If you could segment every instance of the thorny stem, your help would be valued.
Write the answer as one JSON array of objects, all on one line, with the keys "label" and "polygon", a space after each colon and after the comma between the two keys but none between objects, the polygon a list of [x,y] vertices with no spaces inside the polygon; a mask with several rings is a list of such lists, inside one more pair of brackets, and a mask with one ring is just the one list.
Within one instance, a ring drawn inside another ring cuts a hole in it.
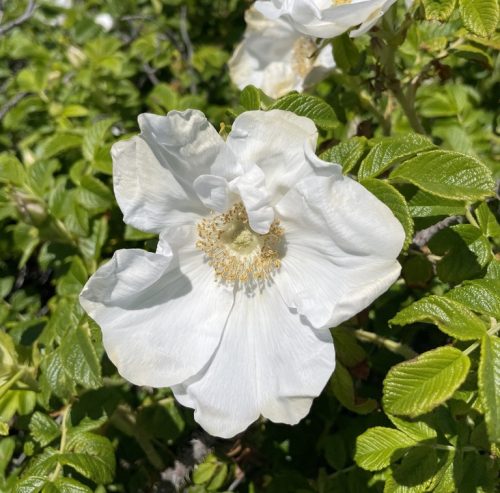
[{"label": "thorny stem", "polygon": [[[62,413],[61,430],[61,438],[60,442],[59,453],[64,453],[66,445],[67,435],[67,420],[71,409],[71,405],[67,405],[64,409]],[[58,461],[56,467],[51,475],[51,481],[55,480],[61,472],[62,466]]]},{"label": "thorny stem", "polygon": [[418,353],[413,350],[412,348],[402,343],[397,342],[371,332],[366,331],[362,329],[356,329],[354,332],[356,338],[362,342],[367,342],[375,344],[403,357],[406,359],[412,359],[418,356]]}]

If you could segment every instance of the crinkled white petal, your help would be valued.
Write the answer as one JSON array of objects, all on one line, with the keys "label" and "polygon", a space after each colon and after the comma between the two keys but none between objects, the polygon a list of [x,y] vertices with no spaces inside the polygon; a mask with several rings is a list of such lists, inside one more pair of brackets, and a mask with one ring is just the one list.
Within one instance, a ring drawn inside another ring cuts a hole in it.
[{"label": "crinkled white petal", "polygon": [[104,346],[109,357],[123,377],[135,384],[162,387],[180,383],[198,372],[210,358],[218,344],[233,301],[232,290],[215,283],[213,269],[204,262],[203,256],[194,246],[195,239],[191,228],[179,228],[172,236],[172,249],[163,239],[157,254],[139,250],[120,250],[89,279],[80,296],[80,302],[88,314],[98,323],[102,330]]},{"label": "crinkled white petal", "polygon": [[245,18],[247,25],[243,40],[237,47],[228,63],[230,76],[234,83],[241,89],[250,84],[259,88],[272,98],[278,98],[294,90],[301,92],[307,86],[319,81],[326,76],[335,65],[333,59],[331,45],[326,46],[317,53],[316,45],[312,39],[304,37],[286,22],[280,19],[274,20],[266,19],[259,11],[252,7],[245,12]]},{"label": "crinkled white petal", "polygon": [[236,295],[234,305],[227,322],[221,342],[214,355],[200,373],[173,389],[176,398],[183,404],[195,408],[195,420],[212,435],[229,438],[244,430],[261,415],[275,422],[294,424],[301,420],[309,411],[313,398],[320,394],[334,368],[336,358],[329,330],[317,331],[302,323],[300,317],[287,308],[275,286],[269,284],[262,291],[256,290],[251,293],[239,290]]},{"label": "crinkled white petal", "polygon": [[182,112],[171,111],[167,116],[144,114],[139,116],[140,136],[116,143],[112,148],[114,189],[117,201],[124,215],[125,222],[143,231],[160,232],[168,227],[185,224],[192,224],[200,214],[205,213],[205,208],[193,189],[193,182],[201,174],[211,174],[211,168],[217,166],[221,167],[219,161],[225,153],[225,143],[201,112],[194,110]]},{"label": "crinkled white petal", "polygon": [[404,230],[389,208],[354,180],[339,174],[329,177],[309,177],[303,180],[283,198],[276,208],[277,214],[285,231],[286,244],[279,275],[275,276],[275,281],[288,305],[306,317],[313,326],[320,328],[335,326],[358,313],[389,288],[399,275],[400,267],[397,259],[404,242]]},{"label": "crinkled white petal", "polygon": [[393,4],[396,0],[353,0],[349,3],[336,4],[330,0],[259,0],[254,4],[257,10],[270,19],[281,19],[287,22],[298,31],[307,35],[322,38],[331,38],[339,35],[356,26],[363,25],[353,36],[359,35],[371,28],[382,14]]},{"label": "crinkled white petal", "polygon": [[316,168],[312,166],[306,156],[306,152],[314,153],[318,134],[314,123],[308,118],[298,116],[290,112],[279,110],[269,111],[249,111],[238,116],[234,122],[226,143],[242,163],[253,163],[260,167],[265,176],[266,189],[271,199],[271,205],[277,203],[283,195],[301,179],[306,176],[316,173]]}]

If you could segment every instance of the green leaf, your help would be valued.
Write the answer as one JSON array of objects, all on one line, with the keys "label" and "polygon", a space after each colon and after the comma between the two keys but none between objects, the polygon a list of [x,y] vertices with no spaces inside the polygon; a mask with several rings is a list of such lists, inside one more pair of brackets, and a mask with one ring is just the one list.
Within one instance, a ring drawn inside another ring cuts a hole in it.
[{"label": "green leaf", "polygon": [[92,176],[87,175],[81,178],[80,186],[77,190],[77,199],[80,205],[88,209],[91,209],[95,211],[103,211],[109,208],[113,201],[113,195],[109,188],[106,185],[96,178]]},{"label": "green leaf", "polygon": [[432,485],[434,481],[434,475],[438,472],[439,462],[435,450],[424,447],[417,447],[410,450],[404,458],[399,466],[394,466],[391,474],[388,478],[385,485],[384,493],[422,493],[432,491]]},{"label": "green leaf", "polygon": [[358,67],[360,60],[360,54],[355,44],[348,34],[344,33],[343,35],[337,36],[332,40],[333,50],[335,54],[335,60],[337,67],[341,68],[343,71],[350,72]]},{"label": "green leaf", "polygon": [[331,388],[335,396],[343,406],[352,411],[359,414],[368,414],[377,408],[377,402],[373,399],[362,399],[355,395],[354,382],[349,372],[341,363],[337,361],[335,371],[331,380]]},{"label": "green leaf", "polygon": [[476,280],[466,281],[461,285],[448,292],[445,297],[449,298],[466,306],[470,309],[480,313],[485,314],[500,320],[500,279],[478,279]]},{"label": "green leaf", "polygon": [[24,168],[21,162],[14,156],[7,154],[0,154],[0,182],[9,182],[17,186],[21,186],[25,183],[26,179],[26,173]]},{"label": "green leaf", "polygon": [[192,479],[195,484],[203,484],[208,482],[213,477],[216,472],[218,466],[217,462],[213,462],[205,462],[197,466],[193,472]]},{"label": "green leaf", "polygon": [[416,441],[425,441],[434,440],[437,436],[437,431],[431,428],[428,424],[421,420],[411,420],[407,418],[403,418],[395,416],[389,415],[388,416],[391,421],[397,428],[408,436],[412,439]]},{"label": "green leaf", "polygon": [[336,352],[336,356],[345,367],[353,367],[361,363],[366,360],[367,356],[365,351],[356,338],[353,331],[344,327],[340,326],[333,329],[332,332]]},{"label": "green leaf", "polygon": [[102,383],[101,374],[101,370],[98,358],[87,331],[83,327],[79,327],[74,331],[64,338],[60,347],[60,352],[64,368],[67,374],[71,375],[75,382],[87,388],[98,388]]},{"label": "green leaf", "polygon": [[38,411],[32,414],[29,426],[31,434],[36,441],[43,447],[47,445],[60,435],[60,430],[58,425],[48,416]]},{"label": "green leaf", "polygon": [[491,246],[487,238],[482,234],[480,229],[468,224],[460,224],[443,230],[438,233],[428,242],[428,246],[433,253],[444,257],[438,262],[436,270],[439,277],[443,282],[452,282],[457,283],[470,278],[479,276],[492,258],[492,251]]},{"label": "green leaf", "polygon": [[361,163],[358,175],[360,179],[375,177],[379,175],[392,166],[421,152],[436,148],[429,139],[418,134],[411,133],[405,135],[383,139],[383,140],[375,145]]},{"label": "green leaf", "polygon": [[444,21],[448,19],[453,11],[455,6],[456,0],[423,0],[423,3],[425,11],[425,15],[427,19]]},{"label": "green leaf", "polygon": [[406,249],[412,241],[414,232],[413,221],[408,206],[404,197],[400,194],[398,190],[388,183],[378,179],[368,178],[360,181],[361,184],[380,200],[386,204],[391,210],[395,216],[401,223],[405,231],[405,242],[403,248]]},{"label": "green leaf", "polygon": [[57,488],[60,493],[93,493],[93,490],[87,486],[79,482],[74,479],[65,477],[58,477],[54,483],[55,487]]},{"label": "green leaf", "polygon": [[269,110],[278,109],[290,111],[300,116],[308,117],[319,127],[328,129],[336,127],[337,121],[335,113],[331,106],[322,99],[315,96],[309,95],[292,93],[279,99],[269,107]]},{"label": "green leaf", "polygon": [[17,493],[36,493],[40,492],[43,487],[47,482],[49,480],[45,477],[39,476],[31,476],[24,478],[17,483],[15,491]]},{"label": "green leaf", "polygon": [[52,136],[45,140],[39,147],[37,151],[41,159],[48,159],[58,155],[70,149],[78,147],[82,144],[82,139],[79,135],[58,133],[58,134]]},{"label": "green leaf", "polygon": [[412,185],[405,185],[401,190],[407,201],[410,212],[412,217],[426,217],[441,216],[464,215],[465,201],[457,201],[439,197],[430,193],[420,190]]},{"label": "green leaf", "polygon": [[82,143],[82,152],[84,157],[89,161],[94,161],[97,151],[105,142],[105,137],[111,125],[115,122],[115,118],[106,118],[108,119],[101,120],[95,123],[85,132]]},{"label": "green leaf", "polygon": [[494,33],[499,21],[499,9],[498,0],[459,0],[460,12],[464,23],[468,30],[480,36],[486,37]]},{"label": "green leaf", "polygon": [[479,393],[482,401],[485,414],[485,419],[489,438],[492,443],[500,443],[500,342],[500,338],[496,336],[484,335],[481,345],[481,354],[478,372]]},{"label": "green leaf", "polygon": [[391,414],[415,417],[430,411],[450,398],[458,387],[465,381],[470,365],[470,361],[468,357],[456,348],[445,346],[424,353],[412,360],[401,363],[390,369],[384,382],[383,395],[383,403],[385,411]]},{"label": "green leaf", "polygon": [[354,459],[358,466],[370,471],[375,471],[383,469],[399,459],[407,452],[408,448],[414,446],[417,442],[406,434],[398,430],[384,427],[374,427],[369,429],[357,438],[356,443],[356,449]]},{"label": "green leaf", "polygon": [[449,199],[471,201],[480,200],[492,195],[494,184],[490,170],[475,158],[467,155],[455,152],[442,150],[434,150],[417,156],[403,163],[391,173],[390,178],[394,180],[401,180],[409,182],[430,193]]},{"label": "green leaf", "polygon": [[345,175],[354,169],[363,155],[365,151],[367,141],[365,137],[353,137],[336,145],[321,154],[320,158],[325,161],[335,163],[342,166]]},{"label": "green leaf", "polygon": [[240,95],[240,104],[247,110],[260,110],[260,90],[256,88],[256,87],[252,85],[247,85],[242,91]]},{"label": "green leaf", "polygon": [[489,208],[487,203],[484,202],[474,211],[481,229],[483,231],[484,235],[488,237],[500,239],[500,226],[495,217],[495,216]]},{"label": "green leaf", "polygon": [[418,321],[434,323],[445,333],[460,340],[468,340],[481,339],[486,332],[486,328],[484,324],[476,315],[463,305],[451,299],[434,295],[430,295],[421,299],[400,311],[389,323],[399,325],[407,325]]}]

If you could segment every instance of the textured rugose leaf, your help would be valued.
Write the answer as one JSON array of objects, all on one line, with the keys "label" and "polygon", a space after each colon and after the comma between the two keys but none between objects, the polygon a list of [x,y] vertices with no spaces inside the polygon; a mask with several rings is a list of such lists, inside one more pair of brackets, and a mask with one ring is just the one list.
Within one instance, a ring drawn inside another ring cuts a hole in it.
[{"label": "textured rugose leaf", "polygon": [[476,279],[478,280],[466,281],[461,285],[455,288],[446,294],[446,297],[458,302],[477,312],[492,316],[500,320],[500,279]]},{"label": "textured rugose leaf", "polygon": [[457,0],[423,0],[426,18],[433,20],[447,20],[453,11],[456,1]]},{"label": "textured rugose leaf", "polygon": [[486,37],[493,33],[497,26],[499,19],[499,9],[498,0],[459,0],[460,10],[463,22],[468,29],[477,35]]},{"label": "textured rugose leaf", "polygon": [[80,327],[74,331],[74,333],[64,339],[60,349],[64,368],[67,374],[72,376],[75,381],[87,388],[97,388],[101,383],[101,373],[99,361],[94,348],[86,331]]},{"label": "textured rugose leaf", "polygon": [[59,436],[60,432],[59,426],[48,416],[37,411],[32,416],[30,421],[29,428],[34,439],[43,447],[49,444],[54,439]]},{"label": "textured rugose leaf", "polygon": [[462,384],[466,377],[470,366],[470,361],[468,357],[456,348],[445,346],[427,352],[412,360],[401,363],[390,369],[384,382],[383,397],[383,403],[386,413],[415,417],[430,411],[451,397],[457,388]]},{"label": "textured rugose leaf", "polygon": [[423,421],[419,420],[411,420],[404,418],[389,415],[388,417],[397,428],[404,433],[414,440],[418,441],[431,440],[437,437],[437,432],[427,424]]},{"label": "textured rugose leaf", "polygon": [[405,185],[402,192],[408,202],[408,206],[412,217],[427,217],[440,216],[463,215],[465,208],[465,202],[456,201],[437,196],[419,189],[411,185]]},{"label": "textured rugose leaf", "polygon": [[332,128],[336,126],[337,122],[335,113],[331,106],[321,99],[315,96],[292,93],[279,99],[268,109],[279,109],[293,112],[298,115],[307,117],[314,121],[316,125],[322,128]]},{"label": "textured rugose leaf", "polygon": [[478,374],[479,391],[485,413],[485,418],[489,439],[494,443],[500,443],[500,342],[500,338],[495,336],[484,335],[481,346],[481,355]]},{"label": "textured rugose leaf", "polygon": [[460,340],[472,340],[482,338],[486,331],[486,327],[479,317],[478,317],[465,306],[448,298],[432,295],[421,299],[400,311],[391,321],[392,324],[401,325],[405,325],[419,321],[434,323],[445,333]]},{"label": "textured rugose leaf", "polygon": [[33,476],[26,477],[19,481],[16,485],[16,493],[36,493],[40,492],[43,487],[47,482],[48,478],[41,476],[37,476],[31,475]]},{"label": "textured rugose leaf", "polygon": [[256,110],[260,109],[260,92],[256,87],[252,85],[247,85],[242,91],[240,95],[240,102],[243,107],[247,110]]},{"label": "textured rugose leaf", "polygon": [[380,470],[386,467],[392,462],[396,461],[406,452],[408,447],[414,446],[417,442],[403,432],[395,429],[383,427],[375,427],[369,429],[357,438],[356,443],[356,449],[354,459],[357,464],[364,469],[371,471],[375,471]]},{"label": "textured rugose leaf", "polygon": [[98,148],[104,144],[106,134],[115,120],[109,117],[108,119],[100,120],[89,128],[84,135],[82,145],[82,153],[85,158],[90,161],[94,160]]},{"label": "textured rugose leaf", "polygon": [[393,165],[418,153],[435,148],[431,141],[425,137],[414,133],[406,135],[384,139],[373,147],[361,164],[358,176],[360,179],[378,176]]},{"label": "textured rugose leaf", "polygon": [[362,137],[354,137],[346,141],[340,143],[322,153],[320,157],[325,161],[336,163],[341,165],[344,173],[347,173],[354,169],[365,150],[366,144],[366,138]]},{"label": "textured rugose leaf", "polygon": [[423,190],[445,198],[460,200],[479,200],[492,195],[494,183],[489,169],[476,159],[470,156],[456,152],[441,150],[434,150],[417,156],[403,163],[391,173],[390,178],[396,180],[402,180],[412,183]]},{"label": "textured rugose leaf", "polygon": [[54,483],[56,487],[60,493],[92,493],[93,490],[79,482],[74,479],[70,478],[60,477]]},{"label": "textured rugose leaf", "polygon": [[485,236],[495,238],[500,238],[500,225],[496,220],[495,216],[489,208],[487,203],[483,202],[475,211],[475,213],[479,223],[481,229],[485,235]]},{"label": "textured rugose leaf", "polygon": [[403,196],[393,186],[386,182],[378,179],[367,178],[359,182],[374,195],[388,206],[396,217],[401,223],[405,231],[405,240],[404,249],[412,242],[414,231],[413,222],[407,203]]}]

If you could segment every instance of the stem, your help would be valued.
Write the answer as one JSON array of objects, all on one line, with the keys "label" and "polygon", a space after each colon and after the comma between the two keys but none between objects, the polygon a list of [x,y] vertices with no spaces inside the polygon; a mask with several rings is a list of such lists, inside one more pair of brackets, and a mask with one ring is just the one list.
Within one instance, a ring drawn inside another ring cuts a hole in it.
[{"label": "stem", "polygon": [[469,223],[478,228],[480,227],[478,223],[474,217],[469,206],[470,205],[466,205],[465,210],[465,216],[469,222]]},{"label": "stem", "polygon": [[[64,453],[67,437],[67,419],[69,415],[71,409],[71,405],[69,405],[64,408],[62,415],[61,430],[61,438],[60,442],[59,453]],[[62,465],[58,461],[56,467],[51,475],[50,480],[53,481],[57,478],[60,473],[62,469]]]},{"label": "stem", "polygon": [[10,390],[15,383],[23,376],[25,369],[24,371],[24,368],[17,371],[0,389],[0,398],[4,396],[6,392]]},{"label": "stem", "polygon": [[425,135],[425,130],[418,117],[415,110],[415,104],[414,97],[412,97],[412,93],[408,90],[406,95],[402,88],[400,81],[394,78],[389,84],[390,89],[398,101],[410,124],[413,129],[418,133]]},{"label": "stem", "polygon": [[359,341],[363,342],[367,342],[375,344],[401,356],[406,359],[412,359],[418,356],[418,353],[416,352],[410,347],[402,343],[397,342],[371,332],[366,331],[362,329],[357,329],[353,332]]},{"label": "stem", "polygon": [[[480,346],[480,341],[476,341],[463,351],[463,354],[468,355],[473,352],[476,348]],[[487,331],[487,335],[495,335],[500,329],[500,324],[497,324],[493,326]]]},{"label": "stem", "polygon": [[358,466],[354,465],[350,465],[352,466],[347,467],[336,472],[328,476],[330,480],[340,475],[350,471],[356,468]]}]

